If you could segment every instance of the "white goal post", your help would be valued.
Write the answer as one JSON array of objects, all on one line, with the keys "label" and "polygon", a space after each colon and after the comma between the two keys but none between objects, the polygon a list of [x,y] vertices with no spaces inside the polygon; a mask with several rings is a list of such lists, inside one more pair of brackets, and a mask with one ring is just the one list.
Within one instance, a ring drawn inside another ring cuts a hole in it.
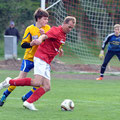
[{"label": "white goal post", "polygon": [[45,6],[46,2],[46,0],[41,0],[41,8],[47,10],[51,8],[55,5],[61,1],[62,0],[58,0],[50,6],[46,8]]}]

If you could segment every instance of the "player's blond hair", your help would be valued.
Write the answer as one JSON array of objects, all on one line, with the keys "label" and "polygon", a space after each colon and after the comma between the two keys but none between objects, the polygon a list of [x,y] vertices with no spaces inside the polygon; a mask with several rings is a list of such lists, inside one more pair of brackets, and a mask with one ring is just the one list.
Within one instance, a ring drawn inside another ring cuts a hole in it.
[{"label": "player's blond hair", "polygon": [[36,9],[36,11],[34,13],[35,20],[37,21],[38,17],[40,19],[43,17],[49,17],[49,13],[47,11],[40,8]]},{"label": "player's blond hair", "polygon": [[114,28],[118,28],[119,27],[120,29],[120,24],[116,24],[115,23]]},{"label": "player's blond hair", "polygon": [[75,26],[76,24],[76,18],[72,16],[67,16],[64,20],[64,21],[62,22],[67,23],[70,21],[72,21]]}]

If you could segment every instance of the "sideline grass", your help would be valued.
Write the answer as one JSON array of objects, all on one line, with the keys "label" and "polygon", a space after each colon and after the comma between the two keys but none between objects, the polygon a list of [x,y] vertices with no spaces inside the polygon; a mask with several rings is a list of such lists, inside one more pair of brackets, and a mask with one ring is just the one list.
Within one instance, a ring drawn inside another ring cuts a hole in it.
[{"label": "sideline grass", "polygon": [[[72,80],[56,78],[52,78],[51,83],[51,91],[47,93],[40,99],[36,102],[34,103],[37,109],[39,109],[37,112],[28,110],[23,108],[22,105],[22,101],[20,100],[21,96],[25,94],[32,87],[17,87],[15,91],[9,96],[4,106],[0,108],[0,119],[2,120],[6,120],[10,119],[15,120],[34,120],[32,119],[39,120],[90,120],[119,120],[120,116],[120,81],[118,80],[105,80],[101,81],[89,80]],[[70,112],[67,112],[61,111],[60,106],[61,102],[67,98],[71,99],[75,102],[75,107],[74,111]],[[15,73],[10,75],[15,78],[15,74],[17,74],[16,70]],[[4,89],[0,91],[0,97],[2,94],[5,89]],[[4,79],[5,75],[2,74],[0,77],[2,78],[2,75]]]}]

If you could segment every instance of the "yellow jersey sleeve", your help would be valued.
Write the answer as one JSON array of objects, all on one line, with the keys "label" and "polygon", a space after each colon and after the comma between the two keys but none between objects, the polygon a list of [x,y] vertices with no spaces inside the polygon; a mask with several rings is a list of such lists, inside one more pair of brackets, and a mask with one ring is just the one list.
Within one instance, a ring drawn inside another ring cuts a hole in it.
[{"label": "yellow jersey sleeve", "polygon": [[26,42],[29,43],[33,40],[32,39],[29,27],[27,27],[24,34],[21,44],[21,45]]}]

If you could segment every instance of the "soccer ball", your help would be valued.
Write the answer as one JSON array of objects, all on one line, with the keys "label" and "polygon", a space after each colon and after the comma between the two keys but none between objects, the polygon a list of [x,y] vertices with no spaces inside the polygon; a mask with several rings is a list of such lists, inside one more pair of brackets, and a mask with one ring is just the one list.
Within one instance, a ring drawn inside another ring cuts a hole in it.
[{"label": "soccer ball", "polygon": [[73,101],[69,99],[65,99],[61,104],[61,110],[66,111],[72,111],[74,108],[74,102]]}]

